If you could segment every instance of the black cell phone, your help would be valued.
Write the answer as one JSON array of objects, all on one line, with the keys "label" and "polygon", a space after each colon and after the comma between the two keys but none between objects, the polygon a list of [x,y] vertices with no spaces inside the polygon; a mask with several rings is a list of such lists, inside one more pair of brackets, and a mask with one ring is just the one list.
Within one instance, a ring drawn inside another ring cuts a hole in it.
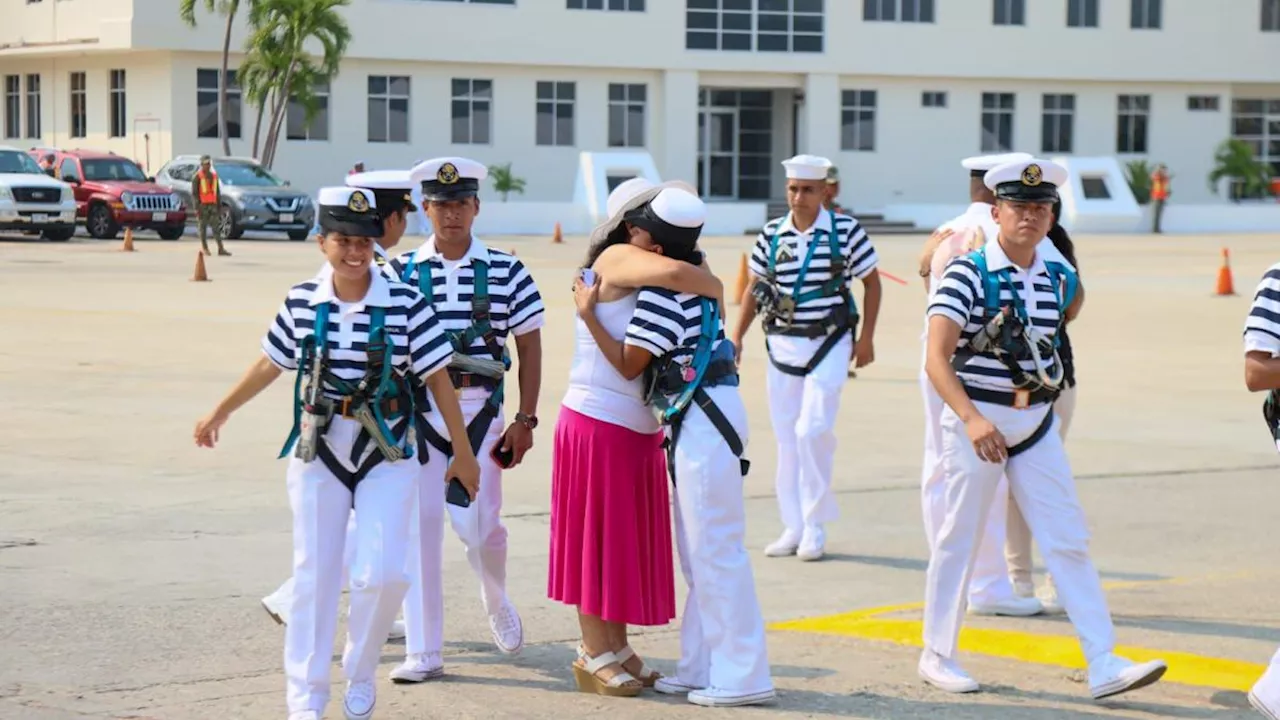
[{"label": "black cell phone", "polygon": [[447,503],[462,507],[470,507],[471,499],[466,489],[458,478],[451,478],[448,485],[446,499]]},{"label": "black cell phone", "polygon": [[501,450],[501,443],[496,443],[491,452],[491,456],[500,467],[504,469],[509,468],[514,461],[514,450],[510,449],[505,451]]}]

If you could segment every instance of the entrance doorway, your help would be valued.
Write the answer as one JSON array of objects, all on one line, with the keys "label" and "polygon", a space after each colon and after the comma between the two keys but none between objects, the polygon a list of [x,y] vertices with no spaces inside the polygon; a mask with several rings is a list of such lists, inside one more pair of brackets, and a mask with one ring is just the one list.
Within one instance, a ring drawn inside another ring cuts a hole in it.
[{"label": "entrance doorway", "polygon": [[697,185],[701,196],[710,200],[768,200],[772,165],[773,92],[769,90],[711,90],[704,88],[699,91]]}]

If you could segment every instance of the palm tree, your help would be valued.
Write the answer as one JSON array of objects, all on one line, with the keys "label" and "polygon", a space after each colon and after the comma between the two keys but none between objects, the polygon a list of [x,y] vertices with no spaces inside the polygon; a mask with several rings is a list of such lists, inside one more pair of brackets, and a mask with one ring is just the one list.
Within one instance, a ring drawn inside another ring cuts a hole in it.
[{"label": "palm tree", "polygon": [[488,173],[493,182],[494,188],[502,197],[502,201],[506,203],[509,192],[515,192],[523,194],[526,184],[526,180],[514,176],[511,171],[511,162],[506,164],[489,167]]},{"label": "palm tree", "polygon": [[[263,164],[271,168],[278,145],[279,134],[287,112],[289,98],[306,96],[313,105],[315,100],[310,93],[316,79],[335,77],[351,39],[350,29],[338,9],[349,5],[350,0],[256,0],[250,9],[250,24],[254,31],[246,44],[250,51],[259,47],[270,49],[264,53],[264,64],[272,68],[275,91],[262,156]],[[308,41],[318,41],[322,51],[318,65],[303,48]]]},{"label": "palm tree", "polygon": [[1225,178],[1234,180],[1229,191],[1233,199],[1266,195],[1270,175],[1269,168],[1255,158],[1252,148],[1246,143],[1237,139],[1227,139],[1220,144],[1215,154],[1215,167],[1208,177],[1209,185],[1214,194],[1218,194],[1220,181]]},{"label": "palm tree", "polygon": [[[179,16],[190,27],[196,27],[195,13],[198,6],[203,6],[207,12],[223,14],[226,18],[223,46],[218,98],[219,114],[219,135],[222,141],[224,155],[231,155],[228,127],[228,76],[229,54],[232,31],[241,0],[180,0]],[[252,4],[256,0],[247,0]]]}]

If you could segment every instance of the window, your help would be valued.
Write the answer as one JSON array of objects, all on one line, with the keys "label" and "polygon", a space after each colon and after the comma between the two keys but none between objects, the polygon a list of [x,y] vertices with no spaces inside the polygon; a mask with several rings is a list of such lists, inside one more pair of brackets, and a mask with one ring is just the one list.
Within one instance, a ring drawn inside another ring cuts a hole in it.
[{"label": "window", "polygon": [[1280,32],[1280,0],[1261,0],[1261,18],[1260,29],[1264,32]]},{"label": "window", "polygon": [[287,140],[310,141],[327,141],[329,137],[330,114],[329,110],[330,88],[328,80],[318,80],[311,90],[310,97],[314,111],[311,120],[307,118],[307,108],[302,98],[295,96],[290,98],[286,117],[286,136]]},{"label": "window", "polygon": [[641,12],[645,10],[645,0],[567,0],[567,9],[599,10]]},{"label": "window", "polygon": [[21,77],[17,75],[5,75],[5,96],[4,137],[10,139],[18,139],[21,135],[21,123],[22,119],[21,106],[21,90],[20,83]]},{"label": "window", "polygon": [[993,0],[993,25],[1025,25],[1025,0]]},{"label": "window", "polygon": [[823,52],[824,19],[822,0],[758,0],[756,49],[760,51],[785,52]]},{"label": "window", "polygon": [[985,153],[996,152],[1011,152],[1013,147],[1013,128],[1015,108],[1015,95],[1011,93],[996,93],[984,92],[982,96],[981,133],[980,150]]},{"label": "window", "polygon": [[[219,105],[219,87],[220,69],[197,69],[197,134],[199,138],[220,138]],[[235,70],[229,69],[227,75],[227,134],[229,138],[241,138],[241,90],[237,83]]]},{"label": "window", "polygon": [[127,130],[126,79],[126,71],[122,69],[110,70],[110,137],[116,138],[125,137]]},{"label": "window", "polygon": [[86,103],[86,72],[71,72],[70,77],[70,95],[69,99],[70,117],[69,137],[74,138],[86,138],[87,130]]},{"label": "window", "polygon": [[[1232,129],[1231,136],[1246,143],[1252,149],[1255,159],[1268,165],[1273,176],[1280,177],[1280,95],[1265,99],[1235,99],[1232,103]],[[1248,196],[1242,189],[1237,181],[1230,186],[1230,198],[1237,199]]]},{"label": "window", "polygon": [[41,76],[37,74],[27,74],[26,79],[26,137],[30,139],[37,139],[42,136],[41,127]]},{"label": "window", "polygon": [[367,138],[368,142],[380,142],[409,143],[409,120],[410,80],[409,76],[379,76],[369,75],[368,80],[368,123]]},{"label": "window", "polygon": [[539,81],[536,85],[536,144],[540,146],[574,146],[574,116],[575,82],[561,82]]},{"label": "window", "polygon": [[452,79],[452,143],[457,144],[487,144],[491,143],[492,127],[492,105],[493,99],[492,80],[478,79]]},{"label": "window", "polygon": [[1132,29],[1161,29],[1161,6],[1162,0],[1131,0],[1131,20],[1130,25]]},{"label": "window", "polygon": [[1188,111],[1218,111],[1220,108],[1219,104],[1221,99],[1217,96],[1188,96]]},{"label": "window", "polygon": [[73,179],[84,180],[80,177],[75,158],[66,158],[60,163],[57,173],[58,178],[68,182]]},{"label": "window", "polygon": [[1117,153],[1147,153],[1147,147],[1150,99],[1150,95],[1118,95],[1118,120]]},{"label": "window", "polygon": [[922,107],[945,108],[947,105],[947,93],[939,91],[926,91],[922,93]]},{"label": "window", "polygon": [[702,197],[748,200],[768,200],[776,165],[773,155],[773,120],[774,92],[767,90],[715,90],[701,87],[699,94],[697,184]]},{"label": "window", "polygon": [[1044,94],[1042,101],[1042,152],[1073,153],[1073,136],[1074,94]]},{"label": "window", "polygon": [[1067,9],[1067,26],[1072,27],[1084,27],[1095,28],[1099,26],[1098,15],[1098,0],[1068,0]]},{"label": "window", "polygon": [[934,23],[934,0],[863,0],[863,20],[868,21]]},{"label": "window", "polygon": [[608,147],[641,147],[645,146],[646,84],[616,84],[610,83],[608,90],[609,95],[608,110]]},{"label": "window", "polygon": [[842,95],[841,126],[841,149],[848,151],[875,151],[875,128],[877,92],[873,90],[843,90]]},{"label": "window", "polygon": [[686,0],[686,49],[783,52],[823,52],[824,22],[823,0]]},{"label": "window", "polygon": [[1090,200],[1106,200],[1112,198],[1105,179],[1097,176],[1084,176],[1080,178],[1082,192],[1085,199]]}]

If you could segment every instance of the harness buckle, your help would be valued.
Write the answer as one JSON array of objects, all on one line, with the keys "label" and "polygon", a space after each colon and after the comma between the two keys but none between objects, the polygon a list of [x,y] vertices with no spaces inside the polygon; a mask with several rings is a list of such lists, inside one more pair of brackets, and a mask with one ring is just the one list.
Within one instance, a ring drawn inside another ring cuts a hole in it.
[{"label": "harness buckle", "polygon": [[1030,390],[1020,388],[1014,391],[1013,409],[1024,410],[1028,408],[1030,404]]}]

